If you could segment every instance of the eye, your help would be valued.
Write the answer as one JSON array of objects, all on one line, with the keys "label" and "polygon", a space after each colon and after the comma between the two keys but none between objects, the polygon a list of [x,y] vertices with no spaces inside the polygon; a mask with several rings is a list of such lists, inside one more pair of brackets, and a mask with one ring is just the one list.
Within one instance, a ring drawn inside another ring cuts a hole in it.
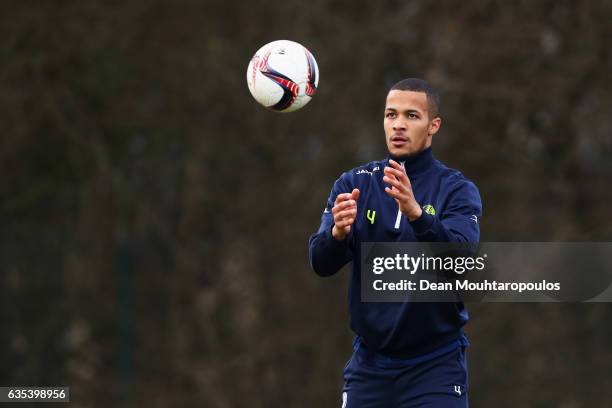
[{"label": "eye", "polygon": [[396,113],[392,112],[387,112],[385,115],[386,118],[392,119],[396,117]]},{"label": "eye", "polygon": [[413,119],[417,119],[419,118],[417,114],[411,113],[409,113],[408,116],[408,118]]}]

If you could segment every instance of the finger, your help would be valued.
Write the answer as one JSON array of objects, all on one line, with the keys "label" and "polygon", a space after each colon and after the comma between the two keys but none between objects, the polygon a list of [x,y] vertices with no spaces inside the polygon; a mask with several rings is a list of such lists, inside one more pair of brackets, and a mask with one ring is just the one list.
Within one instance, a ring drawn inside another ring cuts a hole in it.
[{"label": "finger", "polygon": [[384,176],[383,179],[384,182],[393,186],[399,190],[402,191],[406,191],[406,186],[400,182],[400,181],[395,178],[391,178],[387,176]]},{"label": "finger", "polygon": [[351,208],[353,209],[349,209],[342,211],[338,212],[334,217],[334,220],[339,220],[347,218],[353,218],[355,217],[357,212],[356,208]]},{"label": "finger", "polygon": [[384,186],[390,188],[391,190],[399,193],[400,194],[405,194],[407,193],[407,189],[398,182],[396,181],[391,181],[388,186]]},{"label": "finger", "polygon": [[332,209],[332,213],[334,218],[336,218],[341,212],[352,209],[356,209],[356,207],[352,206],[348,206],[350,207],[344,207]]},{"label": "finger", "polygon": [[337,204],[345,201],[351,199],[351,193],[340,193],[342,194],[338,194],[335,200],[335,205]]},{"label": "finger", "polygon": [[338,209],[342,209],[350,207],[356,207],[356,203],[354,200],[350,199],[346,201],[344,201],[338,204]]},{"label": "finger", "polygon": [[354,218],[346,218],[341,220],[340,220],[334,224],[337,226],[337,227],[343,229],[352,225],[354,221]]},{"label": "finger", "polygon": [[345,201],[349,199],[350,199],[350,193],[340,193],[342,194],[338,194],[335,201],[337,203]]},{"label": "finger", "polygon": [[384,171],[386,175],[391,176],[391,175],[398,178],[402,180],[407,178],[405,171],[404,171],[389,167],[385,167]]},{"label": "finger", "polygon": [[340,203],[336,205],[332,208],[332,213],[335,214],[345,209],[353,207],[357,207],[355,201],[351,200],[347,200]]},{"label": "finger", "polygon": [[401,172],[400,174],[397,170],[390,168],[386,167],[388,168],[385,168],[384,175],[389,178],[395,180],[401,180]]},{"label": "finger", "polygon": [[351,198],[356,201],[357,201],[360,195],[360,190],[358,189],[353,189],[351,193]]},{"label": "finger", "polygon": [[406,174],[406,170],[404,166],[401,165],[395,161],[391,159],[390,158],[389,163],[391,166],[393,168],[405,174]]},{"label": "finger", "polygon": [[389,168],[389,171],[385,173],[386,175],[392,179],[396,179],[400,181],[403,186],[405,186],[405,189],[410,190],[412,189],[412,186],[410,180],[405,172],[398,172],[397,170]]},{"label": "finger", "polygon": [[402,201],[404,197],[403,196],[400,191],[396,190],[397,189],[392,189],[388,187],[385,187],[385,191],[388,195],[401,201]]},{"label": "finger", "polygon": [[345,201],[351,198],[351,193],[341,193],[340,195],[339,193],[336,199],[336,200],[341,201],[339,202]]},{"label": "finger", "polygon": [[409,181],[396,178],[395,176],[390,177],[388,176],[384,176],[383,181],[387,183],[391,186],[403,193],[407,193],[411,192],[411,186],[409,182]]},{"label": "finger", "polygon": [[390,158],[389,163],[391,167],[401,171],[403,169],[401,165],[399,163],[392,159],[391,160]]}]

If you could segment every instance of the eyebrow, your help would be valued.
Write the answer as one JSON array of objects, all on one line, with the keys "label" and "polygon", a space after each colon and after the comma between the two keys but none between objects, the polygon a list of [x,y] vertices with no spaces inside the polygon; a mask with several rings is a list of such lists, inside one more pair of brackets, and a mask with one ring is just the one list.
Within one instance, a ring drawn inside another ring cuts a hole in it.
[{"label": "eyebrow", "polygon": [[[418,110],[414,109],[408,109],[403,112],[405,113],[412,113],[421,114],[423,113]],[[386,106],[385,111],[390,111],[397,112],[397,109],[388,107],[387,108]]]}]

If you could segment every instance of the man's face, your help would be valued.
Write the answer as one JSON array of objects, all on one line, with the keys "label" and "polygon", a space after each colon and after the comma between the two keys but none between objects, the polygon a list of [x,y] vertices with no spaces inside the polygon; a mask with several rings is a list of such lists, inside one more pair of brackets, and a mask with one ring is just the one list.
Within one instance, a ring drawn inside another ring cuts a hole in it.
[{"label": "man's face", "polygon": [[427,98],[425,92],[420,92],[397,90],[391,90],[387,96],[384,114],[384,125],[387,147],[390,154],[397,157],[415,154],[427,148],[431,145],[432,136],[437,132],[441,124],[440,117],[430,118],[429,114]]}]

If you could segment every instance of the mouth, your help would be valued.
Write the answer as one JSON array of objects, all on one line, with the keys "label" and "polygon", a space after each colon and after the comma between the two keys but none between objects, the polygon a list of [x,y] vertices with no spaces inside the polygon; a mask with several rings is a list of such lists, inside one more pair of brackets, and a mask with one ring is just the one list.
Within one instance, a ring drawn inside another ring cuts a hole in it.
[{"label": "mouth", "polygon": [[401,147],[407,144],[408,144],[409,140],[407,137],[399,135],[393,135],[390,140],[392,145],[395,147]]}]

